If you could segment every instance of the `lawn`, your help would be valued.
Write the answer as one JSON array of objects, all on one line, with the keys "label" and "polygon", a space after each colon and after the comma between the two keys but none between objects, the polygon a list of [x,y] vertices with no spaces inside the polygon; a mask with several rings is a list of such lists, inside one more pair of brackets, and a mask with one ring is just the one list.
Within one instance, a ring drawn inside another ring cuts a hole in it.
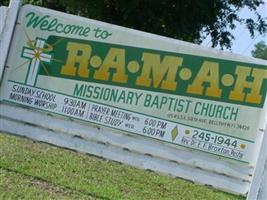
[{"label": "lawn", "polygon": [[89,155],[83,154],[30,140],[1,133],[0,136],[0,199],[84,199],[115,200],[119,199],[162,200],[213,200],[217,199],[222,200],[243,200],[246,198],[222,192],[209,187],[195,184],[189,181],[166,176],[156,173],[134,168],[126,165]]}]

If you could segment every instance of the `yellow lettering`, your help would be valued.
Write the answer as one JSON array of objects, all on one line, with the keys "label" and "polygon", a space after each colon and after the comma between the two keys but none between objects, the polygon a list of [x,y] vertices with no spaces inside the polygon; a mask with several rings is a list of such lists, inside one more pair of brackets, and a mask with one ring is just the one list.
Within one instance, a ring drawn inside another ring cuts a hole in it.
[{"label": "yellow lettering", "polygon": [[126,83],[128,79],[128,77],[125,72],[125,51],[124,49],[114,48],[110,48],[110,49],[105,58],[99,70],[95,72],[94,77],[95,79],[102,80],[109,80],[110,74],[111,74],[110,69],[114,69],[117,70],[113,73],[112,80],[114,82]]},{"label": "yellow lettering", "polygon": [[204,61],[204,62],[195,79],[192,84],[188,86],[187,91],[188,93],[195,94],[203,95],[204,91],[204,88],[203,83],[209,83],[209,87],[207,87],[205,95],[207,96],[216,97],[221,97],[221,93],[222,91],[219,87],[219,64],[215,62]]},{"label": "yellow lettering", "polygon": [[[235,73],[237,76],[236,83],[233,90],[230,92],[229,99],[239,101],[244,101],[244,97],[246,102],[260,104],[262,100],[262,95],[260,95],[260,93],[264,79],[267,79],[267,70],[262,69],[258,69],[256,68],[252,70],[252,68],[244,66],[237,66]],[[244,89],[250,89],[250,90],[249,94],[248,92],[245,99],[245,94]],[[253,80],[254,81],[248,81],[247,78],[250,77],[250,73]],[[251,72],[252,71],[252,75]]]},{"label": "yellow lettering", "polygon": [[[158,88],[161,83],[161,89],[172,90],[176,90],[177,85],[176,81],[175,81],[178,68],[182,63],[183,59],[175,56],[164,56],[164,57],[161,63],[160,59],[160,55],[158,54],[147,53],[143,53],[142,57],[143,65],[142,71],[141,75],[137,78],[136,83],[136,85],[150,87],[152,84],[154,88]],[[166,77],[165,80],[164,79],[163,81],[164,77]]]},{"label": "yellow lettering", "polygon": [[81,77],[85,77],[86,79],[89,75],[88,62],[90,58],[91,54],[91,50],[92,50],[90,45],[83,44],[77,43],[69,42],[67,46],[68,54],[67,60],[65,65],[63,67],[62,65],[61,74],[73,76],[75,76],[77,75],[77,67],[74,65],[78,64],[79,65],[78,70],[78,75]]}]

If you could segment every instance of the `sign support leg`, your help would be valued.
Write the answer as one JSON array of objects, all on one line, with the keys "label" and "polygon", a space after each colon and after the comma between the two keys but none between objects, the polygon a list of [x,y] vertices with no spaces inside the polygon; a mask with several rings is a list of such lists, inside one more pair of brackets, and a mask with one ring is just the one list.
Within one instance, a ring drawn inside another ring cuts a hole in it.
[{"label": "sign support leg", "polygon": [[6,63],[10,45],[11,43],[12,38],[15,25],[19,10],[22,4],[22,0],[11,0],[10,2],[5,21],[2,34],[0,39],[0,52],[1,50],[0,57],[0,84],[1,84],[3,73],[4,72],[5,64]]},{"label": "sign support leg", "polygon": [[267,199],[267,154],[267,125],[266,125],[264,134],[261,148],[257,163],[255,170],[253,179],[251,185],[250,190],[247,197],[247,200],[260,200]]}]

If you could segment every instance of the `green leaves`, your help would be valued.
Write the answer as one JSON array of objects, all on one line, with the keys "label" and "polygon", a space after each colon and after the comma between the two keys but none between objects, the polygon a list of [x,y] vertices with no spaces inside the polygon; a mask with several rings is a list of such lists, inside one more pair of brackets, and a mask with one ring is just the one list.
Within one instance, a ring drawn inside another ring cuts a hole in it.
[{"label": "green leaves", "polygon": [[251,52],[253,57],[259,58],[267,60],[267,47],[264,41],[260,41],[260,42],[256,44],[254,48],[256,48]]},{"label": "green leaves", "polygon": [[[128,1],[118,0],[67,0],[24,0],[24,2],[46,7],[57,10],[82,16],[119,25],[140,30],[170,37],[200,44],[207,35],[211,36],[212,47],[220,46],[222,50],[225,48],[230,49],[234,38],[231,32],[238,24],[245,25],[250,32],[252,38],[257,31],[261,34],[267,33],[267,22],[257,11],[258,7],[263,4],[263,0],[203,0],[199,1],[193,0],[163,0],[159,1],[149,0],[132,0]],[[238,16],[240,9],[246,7],[256,16],[256,20],[249,18]],[[1,2],[7,0],[0,0]]]}]

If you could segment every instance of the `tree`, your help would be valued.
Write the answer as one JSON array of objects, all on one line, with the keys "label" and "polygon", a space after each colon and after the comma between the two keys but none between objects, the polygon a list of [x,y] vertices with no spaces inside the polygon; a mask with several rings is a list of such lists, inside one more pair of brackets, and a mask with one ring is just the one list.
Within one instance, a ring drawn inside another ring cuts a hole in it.
[{"label": "tree", "polygon": [[254,48],[256,49],[252,50],[252,52],[251,52],[253,57],[259,58],[267,60],[267,47],[264,41],[260,41],[259,43],[255,44]]},{"label": "tree", "polygon": [[9,0],[0,0],[0,6],[4,5],[2,6],[8,6],[8,4]]},{"label": "tree", "polygon": [[[199,44],[209,35],[211,36],[212,47],[219,46],[222,48],[231,48],[231,43],[234,38],[230,31],[235,29],[237,23],[241,23],[247,27],[253,37],[256,31],[262,34],[267,33],[267,19],[262,18],[256,9],[265,2],[262,0],[161,0],[159,1],[151,0],[69,0],[24,0],[25,3],[30,3],[69,13],[76,14],[90,18],[144,31],[162,35]],[[255,13],[257,20],[242,18],[238,15],[238,11],[245,6]],[[8,0],[0,0],[2,2]]]}]

